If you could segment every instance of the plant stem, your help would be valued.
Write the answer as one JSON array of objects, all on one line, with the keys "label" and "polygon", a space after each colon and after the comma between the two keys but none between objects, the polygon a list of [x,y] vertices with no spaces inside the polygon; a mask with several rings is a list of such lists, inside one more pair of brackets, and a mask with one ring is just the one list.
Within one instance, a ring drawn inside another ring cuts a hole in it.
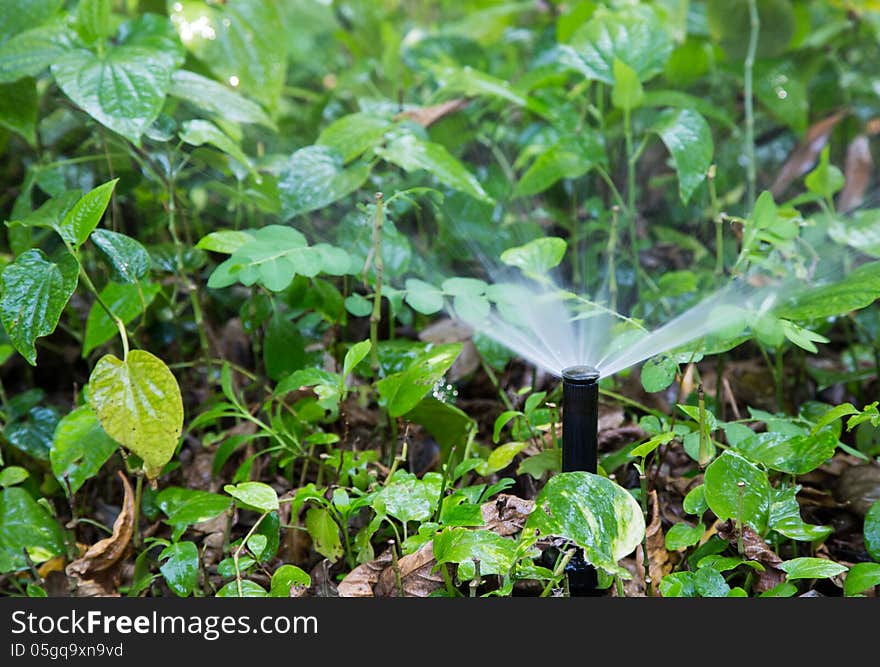
[{"label": "plant stem", "polygon": [[378,328],[381,318],[382,285],[384,266],[382,252],[382,239],[384,220],[383,195],[380,191],[375,194],[376,204],[376,214],[374,218],[372,243],[373,241],[373,259],[375,278],[375,282],[373,298],[373,308],[370,318],[371,366],[374,373],[378,378],[380,367],[378,353]]},{"label": "plant stem", "polygon": [[724,217],[720,210],[715,182],[716,172],[716,165],[712,164],[707,173],[707,179],[710,197],[710,214],[715,226],[716,263],[715,270],[716,275],[722,275],[724,271],[723,244],[723,227]]},{"label": "plant stem", "polygon": [[756,194],[756,164],[754,138],[753,74],[760,29],[760,20],[757,5],[757,0],[748,0],[749,20],[750,28],[748,46],[744,66],[744,90],[745,132],[745,143],[747,179],[747,199],[748,209],[751,210],[754,206]]},{"label": "plant stem", "polygon": [[80,262],[80,276],[87,288],[95,296],[96,301],[114,323],[119,332],[123,347],[123,361],[126,359],[129,351],[129,340],[124,322],[117,316],[113,312],[104,300],[86,272],[82,264]]},{"label": "plant stem", "polygon": [[567,550],[559,559],[553,571],[553,578],[546,584],[539,597],[546,597],[551,593],[554,583],[564,575],[565,569],[577,550],[573,548]]},{"label": "plant stem", "polygon": [[136,478],[135,497],[134,520],[133,540],[135,548],[139,548],[141,544],[140,525],[140,518],[143,487],[143,473],[139,473]]},{"label": "plant stem", "polygon": [[611,310],[616,311],[617,307],[618,288],[616,276],[616,270],[615,253],[617,238],[617,230],[619,210],[619,206],[612,206],[612,219],[606,251],[608,266],[608,281],[609,303]]},{"label": "plant stem", "polygon": [[242,579],[239,564],[239,560],[240,554],[250,538],[268,514],[270,512],[266,512],[261,515],[248,532],[234,552],[233,559],[236,576],[237,589],[239,597],[243,597]]}]

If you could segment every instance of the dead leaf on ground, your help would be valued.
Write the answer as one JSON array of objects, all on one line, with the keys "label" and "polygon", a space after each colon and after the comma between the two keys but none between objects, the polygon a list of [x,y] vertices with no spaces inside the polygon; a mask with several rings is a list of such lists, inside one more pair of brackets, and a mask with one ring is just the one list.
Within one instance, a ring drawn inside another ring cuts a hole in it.
[{"label": "dead leaf on ground", "polygon": [[880,500],[880,466],[873,463],[851,467],[843,471],[839,478],[836,491],[840,501],[847,503],[851,511],[858,515],[863,517],[874,503]]},{"label": "dead leaf on ground", "polygon": [[778,199],[796,179],[810,171],[815,164],[821,152],[827,143],[834,128],[849,113],[849,109],[842,109],[829,116],[813,124],[808,130],[803,141],[791,152],[770,189],[773,196]]},{"label": "dead leaf on ground", "polygon": [[[656,490],[651,490],[649,494],[649,501],[651,509],[651,519],[646,529],[646,540],[648,559],[648,573],[651,580],[651,591],[654,596],[659,595],[659,581],[673,570],[673,564],[665,545],[665,539],[660,515],[658,498]],[[641,566],[642,577],[644,581],[644,570],[643,557],[642,551],[637,551],[637,563]]]},{"label": "dead leaf on ground", "polygon": [[375,597],[426,597],[445,585],[441,574],[431,572],[436,564],[433,552],[433,542],[428,542],[414,553],[404,556],[398,560],[396,569],[393,561],[380,575],[379,580],[374,588]]},{"label": "dead leaf on ground", "polygon": [[390,547],[375,559],[359,565],[349,572],[339,584],[337,590],[340,597],[374,597],[373,589],[377,584],[382,573],[392,563],[392,553]]},{"label": "dead leaf on ground", "polygon": [[864,135],[858,135],[848,146],[846,155],[844,172],[845,184],[838,197],[837,208],[840,213],[851,211],[861,205],[870,182],[874,164],[870,150],[869,138]]},{"label": "dead leaf on ground", "polygon": [[112,535],[99,541],[87,549],[82,556],[68,565],[65,572],[77,583],[76,596],[87,597],[117,595],[116,589],[118,570],[116,566],[126,553],[133,534],[135,519],[134,493],[126,476],[120,471],[119,476],[123,483],[124,493],[123,505],[114,523]]},{"label": "dead leaf on ground", "polygon": [[[785,580],[787,574],[778,567],[783,561],[769,546],[757,532],[747,525],[742,525],[742,537],[743,557],[749,560],[754,560],[764,566],[764,572],[758,572],[758,577],[754,586],[755,592],[761,593],[771,589]],[[717,524],[717,535],[734,546],[739,546],[739,533],[736,526],[731,519]]]},{"label": "dead leaf on ground", "polygon": [[457,98],[435,105],[427,107],[420,107],[406,110],[396,115],[395,120],[409,119],[414,121],[424,127],[428,127],[444,117],[462,109],[468,104],[468,100]]},{"label": "dead leaf on ground", "polygon": [[534,508],[534,502],[508,494],[500,494],[494,499],[482,504],[481,511],[485,529],[496,533],[502,536],[510,536],[521,532],[528,517]]}]

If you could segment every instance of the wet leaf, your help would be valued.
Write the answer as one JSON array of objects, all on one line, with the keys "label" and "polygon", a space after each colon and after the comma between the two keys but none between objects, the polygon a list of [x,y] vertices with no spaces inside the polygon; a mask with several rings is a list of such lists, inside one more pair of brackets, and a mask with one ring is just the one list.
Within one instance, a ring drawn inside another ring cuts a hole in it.
[{"label": "wet leaf", "polygon": [[880,563],[863,563],[854,564],[848,571],[844,584],[845,596],[855,596],[861,593],[872,590],[876,586],[880,585]]},{"label": "wet leaf", "polygon": [[18,81],[0,84],[0,126],[19,134],[33,147],[36,143],[36,129],[38,105],[38,100],[36,84],[32,78],[25,78]]},{"label": "wet leaf", "polygon": [[644,390],[650,392],[662,391],[672,384],[678,371],[678,365],[672,357],[664,356],[654,357],[645,362],[641,371],[641,380]]},{"label": "wet leaf", "polygon": [[[479,561],[479,575],[497,574],[504,575],[510,571],[517,557],[517,544],[515,540],[501,536],[491,531],[456,527],[448,527],[437,534],[433,540],[433,551],[438,565],[449,563],[460,564],[469,561]],[[462,569],[458,575],[462,577]]]},{"label": "wet leaf", "polygon": [[228,510],[231,504],[230,498],[222,495],[205,491],[175,487],[168,487],[160,492],[157,497],[157,506],[167,515],[167,523],[173,526],[186,526],[210,520]]},{"label": "wet leaf", "polygon": [[753,527],[759,532],[765,531],[768,525],[772,490],[766,474],[742,456],[732,450],[727,450],[706,468],[704,480],[706,501],[710,509],[721,519],[739,520]]},{"label": "wet leaf", "polygon": [[179,387],[175,378],[164,362],[145,350],[132,350],[124,361],[107,354],[99,360],[91,374],[89,400],[102,426],[108,435],[141,458],[148,478],[156,479],[176,449],[183,427],[183,406]]},{"label": "wet leaf", "polygon": [[151,261],[148,253],[141,243],[127,235],[103,229],[98,229],[91,233],[90,239],[109,266],[112,273],[112,280],[121,283],[134,283],[146,276],[150,269]]},{"label": "wet leaf", "polygon": [[798,135],[802,135],[807,128],[809,106],[807,89],[803,81],[799,78],[796,66],[790,62],[756,63],[754,75],[754,86],[755,96],[772,115],[787,125]]},{"label": "wet leaf", "polygon": [[670,110],[661,113],[651,130],[659,135],[671,155],[679,180],[679,194],[683,203],[687,203],[697,188],[705,179],[712,162],[714,151],[711,129],[703,117],[697,112],[691,109]]},{"label": "wet leaf", "polygon": [[179,597],[188,597],[198,583],[199,565],[199,550],[193,542],[185,541],[171,544],[159,554],[158,559],[161,563],[159,569],[172,591]]},{"label": "wet leaf", "polygon": [[343,549],[339,533],[339,527],[327,509],[312,507],[307,511],[305,523],[307,529],[313,540],[315,550],[333,563],[343,555]]},{"label": "wet leaf", "polygon": [[575,136],[567,137],[540,153],[522,175],[515,188],[514,195],[518,197],[534,195],[546,190],[560,180],[580,178],[595,166],[604,164],[607,160],[601,137],[598,133],[586,130]]},{"label": "wet leaf", "polygon": [[276,492],[273,488],[266,484],[258,482],[245,482],[235,485],[228,484],[224,486],[224,491],[246,506],[253,508],[265,513],[278,510],[279,506],[278,497]]},{"label": "wet leaf", "polygon": [[66,251],[55,260],[48,258],[41,250],[33,249],[20,254],[13,263],[8,265],[0,276],[0,319],[13,346],[31,365],[36,365],[35,339],[51,334],[55,330],[62,311],[76,288],[78,282],[79,262]]},{"label": "wet leaf", "polygon": [[674,551],[683,549],[697,544],[705,532],[706,528],[702,523],[692,526],[686,523],[677,523],[668,530],[665,537],[665,545],[667,550]]},{"label": "wet leaf", "polygon": [[236,142],[213,123],[199,118],[182,123],[181,130],[178,134],[180,139],[185,143],[194,146],[211,145],[238,161],[243,166],[253,170],[252,162]]},{"label": "wet leaf", "polygon": [[412,410],[451,367],[463,347],[459,342],[454,344],[437,345],[414,360],[405,371],[391,375],[379,381],[376,385],[380,395],[385,401],[390,417],[398,417]]},{"label": "wet leaf", "polygon": [[79,558],[66,567],[68,575],[87,580],[97,573],[112,568],[122,558],[126,551],[133,534],[135,519],[135,506],[134,493],[125,475],[120,470],[118,473],[124,488],[124,499],[122,508],[114,523],[112,535],[97,542],[93,545]]},{"label": "wet leaf", "polygon": [[544,276],[561,262],[567,250],[567,244],[563,239],[556,237],[544,237],[531,241],[524,245],[507,249],[501,254],[500,259],[504,264],[518,268],[528,276]]},{"label": "wet leaf", "polygon": [[512,463],[514,459],[521,451],[527,447],[529,443],[525,442],[510,442],[495,448],[490,454],[487,460],[478,466],[475,470],[482,476],[486,476],[499,471],[505,468]]},{"label": "wet leaf", "polygon": [[[127,324],[145,312],[160,291],[160,285],[155,283],[137,284],[124,284],[109,282],[100,292],[101,299],[122,322]],[[85,335],[83,342],[82,356],[86,357],[94,349],[119,335],[119,329],[97,300],[91,306],[87,319]]]},{"label": "wet leaf", "polygon": [[807,524],[802,520],[800,513],[800,506],[796,498],[799,487],[774,489],[774,495],[770,509],[769,524],[770,528],[791,539],[806,541],[816,541],[824,539],[832,533],[832,528],[828,526],[822,526]]},{"label": "wet leaf", "polygon": [[864,539],[866,548],[868,552],[875,560],[880,561],[880,501],[875,501],[865,516],[864,525]]},{"label": "wet leaf", "polygon": [[876,258],[880,256],[880,214],[880,209],[873,208],[854,212],[849,216],[832,219],[829,224],[828,233],[831,238],[838,243],[851,247]]},{"label": "wet leaf", "polygon": [[172,76],[169,94],[232,122],[258,124],[274,129],[275,125],[260,105],[236,92],[225,85],[187,70],[177,70]]},{"label": "wet leaf", "polygon": [[365,152],[374,148],[381,142],[387,130],[391,127],[391,123],[385,118],[364,112],[360,112],[341,117],[326,127],[316,140],[316,144],[329,147],[339,153],[342,157],[342,161],[347,164]]},{"label": "wet leaf", "polygon": [[61,529],[57,522],[42,505],[37,503],[27,491],[19,486],[0,490],[0,571],[9,572],[26,569],[28,565],[23,555],[23,550],[27,550],[28,555],[33,562],[38,564],[64,553],[65,547]]},{"label": "wet leaf", "polygon": [[560,473],[550,479],[535,500],[536,509],[529,517],[526,527],[537,529],[542,536],[556,535],[573,541],[584,549],[587,560],[594,565],[610,573],[629,578],[629,574],[617,564],[618,560],[630,553],[642,539],[645,531],[645,524],[641,509],[631,494],[607,478],[584,472]]},{"label": "wet leaf", "polygon": [[119,446],[117,442],[108,436],[100,425],[96,416],[90,406],[86,405],[76,409],[60,420],[55,430],[50,456],[52,470],[65,492],[76,493],[88,479],[93,478]]},{"label": "wet leaf", "polygon": [[834,577],[848,570],[846,566],[823,558],[801,557],[782,562],[779,567],[787,574],[787,580],[829,578]]},{"label": "wet leaf", "polygon": [[266,597],[269,595],[264,588],[255,582],[248,580],[241,581],[241,595],[239,595],[238,582],[232,581],[223,586],[216,594],[216,597],[223,598],[231,597],[258,598]]},{"label": "wet leaf", "polygon": [[837,445],[837,437],[831,432],[823,431],[812,435],[800,435],[792,436],[782,433],[756,433],[736,445],[736,450],[752,461],[759,463],[774,470],[796,475],[802,475],[815,469],[834,455]]},{"label": "wet leaf", "polygon": [[35,406],[29,408],[22,417],[6,425],[3,431],[3,435],[10,444],[17,449],[39,460],[48,461],[50,453],[53,435],[59,419],[59,415],[55,409],[50,407]]},{"label": "wet leaf", "polygon": [[[746,56],[748,46],[750,27],[748,0],[709,0],[706,7],[706,15],[710,32],[713,38],[718,41],[730,57],[741,60]],[[758,0],[756,6],[758,13],[760,29],[758,34],[757,55],[762,59],[782,54],[795,35],[796,19],[791,3],[787,0]]]},{"label": "wet leaf", "polygon": [[880,295],[880,261],[874,261],[860,266],[847,274],[843,279],[832,284],[815,286],[790,298],[777,312],[779,316],[795,320],[805,320],[831,317],[866,307],[874,302]]},{"label": "wet leaf", "polygon": [[30,476],[29,472],[24,468],[19,466],[7,466],[7,467],[0,469],[0,487],[7,488],[18,484],[24,481]]},{"label": "wet leaf", "polygon": [[270,597],[291,597],[291,588],[296,587],[303,587],[308,588],[311,584],[311,579],[308,573],[296,566],[288,564],[284,564],[273,573],[271,581]]},{"label": "wet leaf", "polygon": [[[55,20],[43,25],[20,32],[0,46],[0,83],[14,82],[24,77],[35,77],[73,48],[73,37],[64,20]],[[18,16],[27,16],[23,13]]]},{"label": "wet leaf", "polygon": [[444,300],[442,291],[433,285],[417,279],[411,278],[406,280],[406,294],[405,299],[408,305],[418,312],[423,314],[430,315],[438,312],[443,309],[444,304]]},{"label": "wet leaf", "polygon": [[641,106],[644,100],[644,91],[636,71],[617,57],[615,57],[613,63],[614,83],[611,94],[612,103],[614,107],[628,112]]},{"label": "wet leaf", "polygon": [[310,146],[296,151],[283,165],[278,175],[279,179],[278,188],[281,199],[282,217],[286,220],[311,211],[323,208],[355,191],[363,185],[371,171],[367,163],[360,163],[344,169],[342,154],[327,146]]},{"label": "wet leaf", "polygon": [[344,378],[350,375],[360,362],[370,353],[372,345],[370,340],[365,340],[352,345],[346,352],[343,362],[343,368],[342,377]]},{"label": "wet leaf", "polygon": [[383,500],[385,507],[385,512],[403,522],[414,521],[423,521],[429,519],[436,508],[439,498],[441,483],[440,477],[435,473],[429,473],[421,480],[409,473],[400,470],[392,479],[390,483],[377,494],[377,498]]}]

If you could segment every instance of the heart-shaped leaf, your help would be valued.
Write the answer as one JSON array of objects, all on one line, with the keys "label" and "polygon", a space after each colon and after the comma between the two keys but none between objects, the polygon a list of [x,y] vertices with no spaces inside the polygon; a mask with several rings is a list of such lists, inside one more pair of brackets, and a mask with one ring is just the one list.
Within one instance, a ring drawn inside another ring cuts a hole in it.
[{"label": "heart-shaped leaf", "polygon": [[94,476],[120,445],[106,434],[91,407],[86,405],[78,408],[60,420],[56,428],[50,454],[50,459],[53,472],[66,492],[69,484],[69,492],[74,495],[89,478]]}]

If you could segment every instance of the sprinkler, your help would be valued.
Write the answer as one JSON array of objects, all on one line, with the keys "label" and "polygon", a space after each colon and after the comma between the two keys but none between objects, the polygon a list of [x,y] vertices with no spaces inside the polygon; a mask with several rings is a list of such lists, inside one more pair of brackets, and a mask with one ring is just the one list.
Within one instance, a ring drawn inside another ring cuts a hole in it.
[{"label": "sprinkler", "polygon": [[[589,366],[573,366],[563,370],[562,437],[563,441],[562,464],[562,472],[583,471],[596,474],[597,470],[598,390],[599,371]],[[569,592],[572,597],[597,595],[597,575],[594,568],[583,560],[582,550],[578,549],[565,568],[569,583]]]}]

